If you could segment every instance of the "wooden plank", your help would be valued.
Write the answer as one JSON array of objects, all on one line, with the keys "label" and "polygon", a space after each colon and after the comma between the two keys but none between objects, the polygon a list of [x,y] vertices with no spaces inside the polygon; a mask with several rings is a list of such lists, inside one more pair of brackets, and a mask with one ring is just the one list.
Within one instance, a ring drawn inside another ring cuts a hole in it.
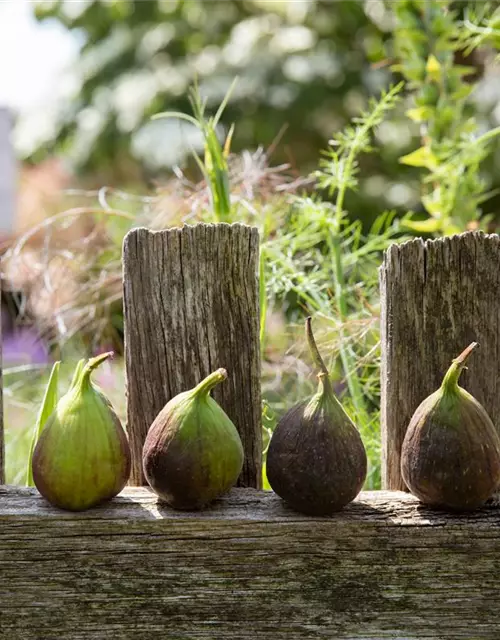
[{"label": "wooden plank", "polygon": [[274,639],[332,638],[343,640],[497,638],[499,629],[500,503],[495,501],[471,515],[450,515],[425,509],[407,493],[365,492],[342,512],[327,518],[309,518],[290,511],[273,493],[237,488],[207,511],[196,513],[176,512],[158,504],[147,488],[129,488],[109,504],[77,515],[52,508],[33,490],[0,486],[0,636],[13,640],[141,638],[204,639]]},{"label": "wooden plank", "polygon": [[425,242],[419,238],[387,249],[380,272],[382,360],[381,418],[383,455],[382,474],[384,488],[395,490],[406,489],[400,474],[400,452],[406,429],[413,413],[423,399],[438,388],[451,361],[472,341],[479,341],[480,347],[468,361],[468,370],[462,373],[460,382],[485,408],[496,425],[500,430],[500,335],[498,330],[500,315],[500,237],[496,234],[486,235],[481,232],[470,232],[459,235]]},{"label": "wooden plank", "polygon": [[245,453],[245,462],[239,481],[240,486],[260,487],[262,452],[258,276],[259,242],[257,229],[240,224],[200,224],[156,232],[141,228],[129,232],[124,241],[123,261],[124,265],[125,352],[126,356],[128,431],[133,455],[131,484],[144,484],[141,457],[144,440],[151,423],[167,401],[177,394],[195,386],[200,380],[219,367],[227,368],[229,378],[215,389],[213,395],[236,425],[241,436]]}]

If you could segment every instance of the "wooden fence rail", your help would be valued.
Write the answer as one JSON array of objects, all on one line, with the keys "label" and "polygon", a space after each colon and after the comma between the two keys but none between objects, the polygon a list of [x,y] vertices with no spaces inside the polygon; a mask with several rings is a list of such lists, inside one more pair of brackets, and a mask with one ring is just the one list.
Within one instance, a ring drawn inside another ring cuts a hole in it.
[{"label": "wooden fence rail", "polygon": [[0,635],[7,640],[39,640],[57,638],[84,640],[163,638],[179,640],[256,638],[270,640],[334,639],[342,640],[498,638],[500,629],[498,572],[500,553],[500,509],[494,504],[468,516],[452,516],[424,509],[411,495],[394,492],[365,492],[342,512],[330,518],[311,518],[289,511],[273,493],[238,488],[207,511],[191,513],[176,512],[160,505],[147,488],[130,488],[110,504],[81,514],[69,514],[49,507],[34,491],[0,487]]}]

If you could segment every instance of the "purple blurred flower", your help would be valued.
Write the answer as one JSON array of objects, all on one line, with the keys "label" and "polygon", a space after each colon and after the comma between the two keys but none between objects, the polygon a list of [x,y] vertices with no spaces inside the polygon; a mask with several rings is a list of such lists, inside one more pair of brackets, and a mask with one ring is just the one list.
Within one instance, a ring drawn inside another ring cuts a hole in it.
[{"label": "purple blurred flower", "polygon": [[50,360],[47,345],[40,339],[36,331],[28,327],[22,327],[9,332],[3,336],[3,363],[9,365],[34,364],[47,364]]}]

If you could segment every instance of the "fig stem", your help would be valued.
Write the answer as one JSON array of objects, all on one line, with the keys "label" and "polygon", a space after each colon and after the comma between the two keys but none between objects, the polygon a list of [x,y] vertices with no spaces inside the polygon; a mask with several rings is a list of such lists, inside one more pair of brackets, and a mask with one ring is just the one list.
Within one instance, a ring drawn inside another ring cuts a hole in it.
[{"label": "fig stem", "polygon": [[[79,377],[79,381],[81,385],[88,383],[90,379],[90,374],[103,362],[114,355],[114,352],[106,352],[88,360],[86,364],[82,368],[79,362],[78,364],[75,379],[78,374],[78,368],[80,367]],[[72,387],[77,384],[77,381],[74,379]]]},{"label": "fig stem", "polygon": [[210,374],[199,383],[194,389],[194,394],[206,395],[216,386],[223,381],[227,379],[227,371],[223,368],[219,368],[214,372]]},{"label": "fig stem", "polygon": [[472,342],[457,358],[454,359],[445,376],[442,383],[442,388],[449,391],[457,388],[460,375],[463,369],[466,368],[466,362],[471,353],[480,345],[476,342]]},{"label": "fig stem", "polygon": [[82,372],[83,368],[85,365],[85,359],[82,359],[78,361],[78,362],[75,369],[70,386],[70,388],[73,388],[77,382]]},{"label": "fig stem", "polygon": [[320,373],[329,378],[329,372],[319,352],[312,330],[311,322],[312,320],[311,316],[306,317],[306,335],[311,354],[314,362],[320,371]]}]

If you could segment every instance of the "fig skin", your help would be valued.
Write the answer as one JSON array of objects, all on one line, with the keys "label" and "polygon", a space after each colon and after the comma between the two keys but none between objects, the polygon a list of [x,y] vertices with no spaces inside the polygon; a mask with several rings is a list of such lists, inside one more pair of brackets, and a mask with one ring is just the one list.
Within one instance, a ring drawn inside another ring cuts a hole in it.
[{"label": "fig skin", "polygon": [[61,398],[42,431],[34,450],[32,462],[33,480],[39,492],[54,506],[71,511],[83,511],[110,499],[119,493],[126,485],[130,474],[131,455],[127,437],[118,418],[105,394],[90,382],[90,374],[97,366],[112,354],[106,353],[90,360],[81,370],[67,393]]},{"label": "fig skin", "polygon": [[308,515],[325,516],[340,510],[354,499],[362,489],[367,474],[367,456],[360,434],[334,394],[327,371],[315,344],[308,317],[306,324],[308,339],[314,358],[320,368],[318,392],[309,400],[296,405],[283,416],[273,432],[267,454],[266,467],[267,477],[272,490],[295,510]]},{"label": "fig skin", "polygon": [[181,510],[199,510],[230,490],[236,482],[242,470],[244,458],[243,447],[237,429],[224,411],[209,394],[210,390],[226,378],[228,373],[223,369],[219,369],[207,377],[195,388],[177,395],[169,401],[155,419],[148,432],[143,449],[143,469],[148,483],[161,500],[173,508]]},{"label": "fig skin", "polygon": [[492,496],[500,483],[500,436],[484,408],[472,395],[458,385],[458,379],[468,357],[477,344],[473,342],[451,365],[440,388],[421,403],[413,415],[403,442],[401,457],[401,470],[403,479],[411,492],[422,502],[433,507],[454,511],[469,511],[480,507]]}]

